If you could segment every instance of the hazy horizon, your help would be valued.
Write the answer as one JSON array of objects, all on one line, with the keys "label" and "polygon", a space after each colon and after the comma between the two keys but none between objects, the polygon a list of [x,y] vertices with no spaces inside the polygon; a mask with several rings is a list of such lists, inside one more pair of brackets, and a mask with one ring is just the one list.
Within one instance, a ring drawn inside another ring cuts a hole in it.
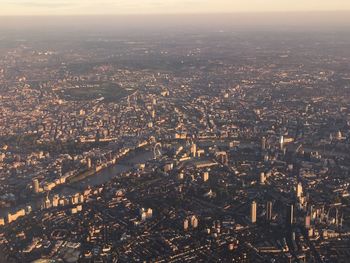
[{"label": "hazy horizon", "polygon": [[180,30],[197,28],[215,30],[246,29],[263,29],[322,30],[347,30],[350,25],[350,11],[319,11],[317,12],[272,12],[258,13],[254,12],[248,13],[194,14],[152,14],[110,15],[106,16],[98,15],[82,15],[78,16],[74,15],[60,16],[0,16],[0,29],[4,30],[17,31],[32,29],[40,31],[51,30],[64,30],[73,31],[77,30],[88,31],[101,30],[105,31],[118,29],[125,30],[149,29],[154,30],[165,29],[163,30],[174,29]]},{"label": "hazy horizon", "polygon": [[97,1],[93,0],[3,0],[1,4],[0,15],[76,15],[97,14],[101,15],[112,14],[165,14],[174,13],[178,14],[189,13],[210,13],[233,12],[259,12],[282,11],[321,11],[350,10],[350,2],[346,0],[320,1],[318,0],[295,0],[291,1],[269,0],[214,0],[216,1],[208,0],[140,0],[136,1],[128,0],[101,0]]}]

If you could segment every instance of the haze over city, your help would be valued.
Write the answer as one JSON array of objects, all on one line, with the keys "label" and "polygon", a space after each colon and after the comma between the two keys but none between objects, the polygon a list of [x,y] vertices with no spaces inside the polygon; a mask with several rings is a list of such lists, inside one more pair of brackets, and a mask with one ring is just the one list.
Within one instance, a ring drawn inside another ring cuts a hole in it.
[{"label": "haze over city", "polygon": [[59,29],[82,30],[86,28],[92,32],[107,30],[151,30],[156,31],[161,29],[170,30],[177,28],[181,31],[181,27],[189,28],[198,27],[212,30],[223,29],[259,29],[263,28],[272,29],[279,29],[283,28],[290,29],[347,29],[350,25],[350,2],[346,0],[325,1],[310,0],[306,1],[302,0],[263,0],[165,0],[161,1],[155,0],[104,0],[98,1],[88,0],[4,0],[0,4],[0,29],[25,31],[29,29],[42,30],[54,30]]},{"label": "haze over city", "polygon": [[90,0],[3,0],[1,3],[0,15],[76,15],[99,14],[135,14],[194,13],[230,13],[247,12],[296,11],[339,11],[350,10],[350,3],[346,0],[335,0],[331,1],[323,0],[296,0],[292,1],[286,0],[214,0],[152,0],[102,0],[98,1]]},{"label": "haze over city", "polygon": [[347,262],[350,254],[350,2],[338,0],[245,0],[0,0],[0,263],[84,263],[149,262],[330,263]]}]

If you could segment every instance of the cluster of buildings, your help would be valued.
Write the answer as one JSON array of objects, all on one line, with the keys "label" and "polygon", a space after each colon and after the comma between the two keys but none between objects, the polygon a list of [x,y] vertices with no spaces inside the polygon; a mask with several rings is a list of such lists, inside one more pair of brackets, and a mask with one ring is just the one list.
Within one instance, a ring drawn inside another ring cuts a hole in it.
[{"label": "cluster of buildings", "polygon": [[9,262],[44,262],[49,259],[53,262],[201,262],[233,261],[240,262],[331,262],[335,259],[346,261],[349,255],[350,225],[349,193],[350,143],[349,73],[341,66],[350,60],[349,55],[324,54],[307,40],[301,48],[298,41],[289,39],[287,46],[271,49],[272,40],[257,37],[250,39],[250,45],[243,41],[232,47],[232,37],[222,38],[219,45],[215,36],[196,36],[180,40],[182,48],[175,47],[167,42],[146,39],[139,43],[119,42],[120,48],[116,55],[113,41],[97,51],[74,46],[75,56],[69,51],[38,52],[35,47],[17,47],[0,56],[0,116],[0,247]]}]

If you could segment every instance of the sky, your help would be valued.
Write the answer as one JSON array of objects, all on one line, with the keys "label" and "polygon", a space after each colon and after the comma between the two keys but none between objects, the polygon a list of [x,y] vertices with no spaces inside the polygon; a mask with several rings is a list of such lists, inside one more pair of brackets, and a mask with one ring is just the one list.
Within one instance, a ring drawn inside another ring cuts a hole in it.
[{"label": "sky", "polygon": [[183,14],[210,13],[271,12],[317,11],[343,11],[350,10],[350,0],[0,0],[0,16],[24,16],[79,15],[96,15],[153,14]]}]

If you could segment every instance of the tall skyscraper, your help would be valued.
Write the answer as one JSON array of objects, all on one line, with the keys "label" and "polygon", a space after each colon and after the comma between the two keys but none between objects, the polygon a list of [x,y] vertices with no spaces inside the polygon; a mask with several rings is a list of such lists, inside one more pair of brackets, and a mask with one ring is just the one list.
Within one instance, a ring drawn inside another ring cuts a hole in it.
[{"label": "tall skyscraper", "polygon": [[280,142],[279,140],[280,145],[280,149],[283,150],[284,146],[284,137],[283,134],[280,138]]},{"label": "tall skyscraper", "polygon": [[301,198],[302,196],[303,191],[302,186],[303,185],[299,182],[297,186],[296,192],[297,198]]},{"label": "tall skyscraper", "polygon": [[32,183],[33,183],[33,189],[34,193],[39,193],[40,187],[39,188],[39,183],[38,179],[34,179]]},{"label": "tall skyscraper", "polygon": [[205,182],[209,180],[209,172],[204,172],[202,175],[203,181]]},{"label": "tall skyscraper", "polygon": [[191,146],[191,153],[192,157],[196,157],[197,155],[197,147],[195,143],[194,142]]},{"label": "tall skyscraper", "polygon": [[266,205],[266,219],[267,221],[271,221],[272,219],[272,202],[270,201],[268,201]]},{"label": "tall skyscraper", "polygon": [[264,137],[262,137],[261,142],[261,150],[265,150],[266,148],[266,138]]},{"label": "tall skyscraper", "polygon": [[91,169],[92,165],[92,162],[90,157],[89,156],[86,160],[87,164],[87,169]]},{"label": "tall skyscraper", "polygon": [[251,223],[254,223],[252,224],[256,223],[257,213],[257,205],[255,201],[254,200],[251,204],[251,215],[250,220],[251,218]]},{"label": "tall skyscraper", "polygon": [[286,227],[289,228],[293,225],[294,221],[294,206],[293,204],[289,204],[290,205],[287,205],[286,222]]},{"label": "tall skyscraper", "polygon": [[191,225],[193,228],[197,228],[198,226],[198,221],[197,217],[193,215],[191,218]]}]

